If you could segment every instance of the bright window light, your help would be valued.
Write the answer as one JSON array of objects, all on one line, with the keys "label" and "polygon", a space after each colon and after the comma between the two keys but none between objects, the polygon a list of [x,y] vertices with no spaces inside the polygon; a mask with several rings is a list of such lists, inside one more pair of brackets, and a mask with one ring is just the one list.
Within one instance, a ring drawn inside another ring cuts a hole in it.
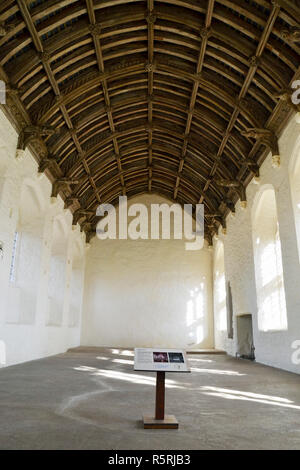
[{"label": "bright window light", "polygon": [[[275,194],[273,189],[266,189],[261,197],[253,222],[254,237],[255,273],[257,291],[258,313],[258,326],[261,331],[282,330],[287,329],[287,317],[283,274],[281,248]],[[259,244],[256,242],[259,238]]]},{"label": "bright window light", "polygon": [[217,330],[222,331],[227,331],[227,319],[226,296],[226,282],[225,277],[224,254],[224,249],[223,244],[220,240],[217,245],[214,263],[214,304],[216,319],[216,324]]}]

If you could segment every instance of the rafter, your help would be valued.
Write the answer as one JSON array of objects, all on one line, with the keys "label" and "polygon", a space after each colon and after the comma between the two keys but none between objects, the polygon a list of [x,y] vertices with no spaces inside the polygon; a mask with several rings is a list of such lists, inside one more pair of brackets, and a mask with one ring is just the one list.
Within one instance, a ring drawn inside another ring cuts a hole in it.
[{"label": "rafter", "polygon": [[[76,147],[79,153],[83,152],[76,134],[76,131],[73,127],[72,122],[69,115],[65,105],[61,101],[61,97],[60,90],[54,75],[51,68],[50,61],[51,56],[49,52],[45,51],[41,40],[39,36],[27,6],[27,2],[24,0],[18,0],[18,4],[22,15],[25,22],[32,38],[34,45],[38,53],[38,56],[43,65],[48,79],[50,83],[61,111],[64,119],[72,137],[74,141]],[[89,171],[88,167],[84,161],[82,163],[86,171],[89,175],[91,184],[95,191],[96,198],[100,201],[100,198],[95,185]],[[66,185],[63,186],[65,189]]]},{"label": "rafter", "polygon": [[[260,165],[269,149],[279,159],[277,139],[288,118],[300,108],[291,101],[292,81],[300,78],[299,7],[290,0],[225,0],[182,0],[174,2],[129,2],[122,0],[115,9],[113,3],[90,0],[63,0],[59,2],[29,2],[25,0],[10,0],[0,6],[0,79],[5,81],[7,89],[7,105],[2,108],[15,123],[20,135],[18,148],[30,147],[38,161],[40,174],[45,172],[53,184],[53,194],[60,194],[89,239],[97,221],[93,212],[99,202],[115,201],[120,194],[134,195],[143,192],[162,192],[166,197],[179,202],[204,202],[206,209],[206,237],[210,239],[219,226],[226,230],[226,214],[240,197],[245,204],[245,189],[252,177],[258,178]],[[55,128],[56,134],[44,132]]]},{"label": "rafter", "polygon": [[156,20],[156,16],[154,12],[154,0],[147,0],[147,6],[146,19],[148,27],[148,61],[146,65],[146,69],[148,76],[148,95],[147,99],[148,103],[148,151],[149,155],[148,160],[148,166],[149,176],[148,189],[151,193],[152,185],[152,151],[153,131],[152,127],[153,109],[154,70],[155,67],[154,62],[154,25]]},{"label": "rafter", "polygon": [[[277,2],[272,3],[272,8],[264,29],[262,34],[254,56],[250,57],[249,62],[249,70],[239,94],[239,100],[244,99],[248,91],[252,81],[257,71],[260,62],[260,58],[265,48],[275,22],[278,15],[280,11],[280,7]],[[226,131],[223,139],[218,151],[217,155],[219,159],[222,157],[225,147],[228,141],[229,137],[240,111],[237,105],[228,123]],[[204,193],[208,189],[211,182],[213,178],[216,173],[218,166],[218,162],[216,161],[212,169],[211,174],[211,179],[207,183],[204,189]],[[200,203],[204,202],[203,201],[203,196],[201,196]]]},{"label": "rafter", "polygon": [[117,137],[115,137],[115,133],[116,129],[114,123],[111,104],[106,80],[105,75],[104,63],[102,50],[100,36],[101,31],[101,27],[100,23],[96,23],[96,19],[93,4],[93,0],[86,0],[90,23],[91,22],[90,31],[93,37],[99,70],[100,74],[103,74],[103,78],[101,81],[105,102],[105,107],[110,128],[110,130],[113,136],[113,142],[115,154],[115,157],[119,174],[120,181],[122,188],[122,194],[126,196],[126,188],[124,178],[122,172],[122,168],[120,152]]},{"label": "rafter", "polygon": [[[176,200],[180,183],[180,176],[183,170],[187,151],[189,135],[191,128],[195,104],[199,87],[199,82],[197,79],[194,83],[188,110],[187,119],[185,130],[185,137],[182,149],[182,153],[181,158],[179,165],[178,174],[175,185],[174,194],[174,199]],[[208,0],[207,12],[206,15],[205,24],[200,32],[201,38],[201,42],[200,51],[198,57],[197,65],[195,73],[201,78],[201,74],[203,69],[204,61],[208,40],[210,34],[210,30],[215,0]]]}]

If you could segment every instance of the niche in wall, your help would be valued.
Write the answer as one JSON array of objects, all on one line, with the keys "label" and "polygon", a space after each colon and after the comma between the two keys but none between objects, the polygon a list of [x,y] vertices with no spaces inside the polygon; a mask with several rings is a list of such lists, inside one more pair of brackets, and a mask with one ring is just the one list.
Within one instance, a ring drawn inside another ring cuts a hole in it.
[{"label": "niche in wall", "polygon": [[18,225],[16,231],[11,264],[10,283],[8,295],[7,316],[6,323],[34,324],[36,315],[37,289],[40,277],[40,268],[42,249],[43,219],[44,215],[44,202],[37,186],[34,182],[25,181],[21,190]]},{"label": "niche in wall", "polygon": [[276,198],[274,188],[270,185],[265,185],[256,196],[253,206],[252,214],[253,240],[256,285],[258,309],[258,328],[262,331],[283,330],[287,329],[287,318],[285,294],[282,261],[280,234],[277,213]]},{"label": "niche in wall", "polygon": [[67,229],[61,216],[54,219],[53,228],[53,235],[51,256],[50,265],[48,285],[48,305],[47,318],[46,322],[47,326],[61,326],[63,321],[64,295],[65,291],[66,277],[67,249]]},{"label": "niche in wall", "polygon": [[244,314],[242,315],[238,315],[236,319],[237,325],[237,356],[246,359],[255,360],[254,350],[253,335],[252,314]]},{"label": "niche in wall", "polygon": [[293,156],[291,159],[289,171],[290,171],[290,185],[294,215],[296,230],[298,249],[299,261],[300,259],[300,139],[299,139]]},{"label": "niche in wall", "polygon": [[215,321],[215,326],[217,331],[227,331],[227,315],[226,292],[225,270],[224,255],[224,246],[222,241],[218,240],[215,250],[214,259],[214,299]]},{"label": "niche in wall", "polygon": [[83,290],[84,268],[84,260],[82,251],[76,242],[74,249],[71,278],[71,283],[70,300],[68,322],[68,327],[77,327],[79,326],[82,307]]},{"label": "niche in wall", "polygon": [[226,286],[226,295],[227,315],[227,323],[228,337],[229,339],[233,339],[234,335],[233,328],[233,310],[232,291],[230,281],[227,281]]}]

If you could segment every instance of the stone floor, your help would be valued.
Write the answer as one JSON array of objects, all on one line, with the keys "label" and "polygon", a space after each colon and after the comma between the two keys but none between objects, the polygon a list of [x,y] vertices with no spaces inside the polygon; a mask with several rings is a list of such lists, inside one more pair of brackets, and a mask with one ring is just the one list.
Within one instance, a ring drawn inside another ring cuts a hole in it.
[{"label": "stone floor", "polygon": [[7,368],[0,369],[0,449],[155,449],[159,450],[192,449],[300,449],[300,376],[241,360],[237,360],[222,355],[202,354],[190,356],[192,374],[168,374],[166,396],[167,412],[176,416],[180,423],[179,430],[143,430],[140,418],[144,412],[152,412],[154,408],[155,378],[153,373],[133,372],[133,351],[110,349],[80,350]]}]

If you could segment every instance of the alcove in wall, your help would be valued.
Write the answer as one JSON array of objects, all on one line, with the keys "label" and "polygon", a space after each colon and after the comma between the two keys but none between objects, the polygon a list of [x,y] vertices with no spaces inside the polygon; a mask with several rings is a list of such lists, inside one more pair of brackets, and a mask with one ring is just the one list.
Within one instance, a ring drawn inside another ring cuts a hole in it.
[{"label": "alcove in wall", "polygon": [[46,322],[47,326],[61,326],[63,322],[64,296],[65,292],[66,276],[67,250],[67,228],[65,222],[62,217],[55,217],[53,225],[53,230],[52,247],[50,263],[48,287],[48,305],[47,318]]},{"label": "alcove in wall", "polygon": [[83,289],[84,271],[84,257],[82,249],[79,245],[79,243],[75,243],[74,246],[71,279],[70,302],[69,308],[68,325],[70,327],[78,327],[80,322],[81,313],[82,307]]},{"label": "alcove in wall", "polygon": [[272,185],[268,184],[263,186],[257,194],[253,204],[252,215],[253,241],[255,272],[258,312],[258,328],[262,331],[283,330],[287,329],[287,316],[283,273],[280,234],[280,230],[278,222],[275,191]]},{"label": "alcove in wall", "polygon": [[246,359],[254,360],[255,358],[254,350],[253,333],[252,314],[242,314],[237,316],[236,320],[237,336],[237,356]]},{"label": "alcove in wall", "polygon": [[10,271],[10,283],[8,295],[7,323],[34,324],[36,316],[37,288],[39,284],[41,264],[42,243],[43,229],[43,223],[45,212],[45,207],[43,197],[37,182],[30,180],[25,180],[22,187],[20,195],[19,217],[14,238]]}]

